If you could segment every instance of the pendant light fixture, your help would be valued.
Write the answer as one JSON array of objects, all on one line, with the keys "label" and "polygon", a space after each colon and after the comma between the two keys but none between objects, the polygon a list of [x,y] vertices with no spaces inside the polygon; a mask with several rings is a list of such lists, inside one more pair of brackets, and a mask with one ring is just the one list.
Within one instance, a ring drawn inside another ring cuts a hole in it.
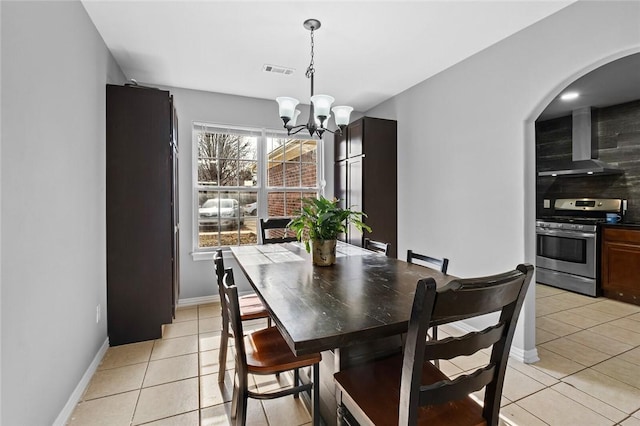
[{"label": "pendant light fixture", "polygon": [[[297,118],[300,113],[296,108],[299,102],[297,99],[289,97],[281,97],[275,98],[279,106],[279,114],[289,135],[295,134],[306,128],[312,138],[316,134],[320,139],[325,131],[333,133],[341,134],[344,129],[349,122],[350,113],[354,109],[349,106],[336,106],[331,108],[334,98],[328,95],[314,95],[314,31],[320,28],[321,22],[315,19],[307,19],[303,24],[306,29],[310,31],[311,47],[311,60],[305,74],[310,79],[311,85],[310,112],[307,124],[296,125]],[[331,114],[331,110],[334,114],[336,124],[338,128],[334,133],[326,127]]]}]

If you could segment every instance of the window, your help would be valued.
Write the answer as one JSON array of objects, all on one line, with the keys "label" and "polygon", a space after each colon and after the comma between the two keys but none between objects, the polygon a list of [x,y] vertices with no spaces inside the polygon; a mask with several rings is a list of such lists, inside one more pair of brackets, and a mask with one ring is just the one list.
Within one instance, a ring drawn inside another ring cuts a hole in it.
[{"label": "window", "polygon": [[289,137],[284,133],[259,129],[244,129],[196,123],[193,128],[194,150],[194,160],[197,165],[194,192],[196,213],[194,223],[194,252],[201,252],[224,246],[254,244],[258,242],[258,218],[290,216],[299,212],[302,197],[317,197],[321,180],[321,141]]}]

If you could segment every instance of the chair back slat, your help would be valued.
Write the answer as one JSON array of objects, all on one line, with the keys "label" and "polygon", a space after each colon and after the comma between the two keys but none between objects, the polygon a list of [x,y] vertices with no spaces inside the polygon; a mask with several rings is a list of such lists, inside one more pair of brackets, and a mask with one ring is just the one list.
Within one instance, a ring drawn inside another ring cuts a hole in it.
[{"label": "chair back slat", "polygon": [[[438,323],[442,320],[463,319],[470,316],[475,316],[493,312],[500,310],[505,306],[515,301],[520,293],[521,287],[525,276],[517,270],[497,276],[485,277],[484,282],[477,279],[463,279],[452,281],[444,288],[440,290],[437,296],[438,301],[433,313],[432,322]],[[451,289],[456,291],[446,291]]]},{"label": "chair back slat", "polygon": [[262,244],[267,244],[291,242],[296,241],[297,239],[294,232],[288,229],[287,226],[291,220],[290,218],[268,218],[267,220],[260,218],[260,229]]},{"label": "chair back slat", "polygon": [[[515,329],[516,321],[533,274],[533,265],[518,265],[516,270],[497,275],[479,278],[454,280],[436,292],[435,281],[431,278],[418,281],[410,318],[403,360],[399,407],[399,425],[413,425],[417,423],[420,405],[434,405],[463,398],[485,386],[483,415],[488,425],[497,425],[502,389],[508,356]],[[436,359],[450,359],[456,356],[471,355],[488,346],[492,346],[489,362],[469,375],[462,375],[454,380],[444,379],[427,387],[421,384],[424,363]],[[427,341],[427,329],[433,325],[454,319],[471,318],[500,310],[499,318],[496,324],[481,331],[468,333],[461,337]]]},{"label": "chair back slat", "polygon": [[232,268],[226,268],[223,280],[223,296],[224,298],[223,307],[226,311],[231,327],[234,339],[235,345],[236,368],[238,369],[238,374],[245,375],[248,373],[244,340],[244,335],[241,317],[238,295],[238,290],[235,284]]},{"label": "chair back slat", "polygon": [[407,250],[407,263],[414,263],[414,260],[418,260],[427,264],[427,266],[433,266],[439,269],[441,272],[446,274],[447,272],[449,260],[448,258],[437,258],[421,254],[416,253],[411,250]]},{"label": "chair back slat", "polygon": [[384,255],[388,256],[390,248],[390,243],[386,243],[369,239],[370,238],[364,238],[364,248],[371,251],[384,254]]},{"label": "chair back slat", "polygon": [[486,367],[478,369],[471,374],[467,375],[459,375],[456,379],[437,382],[428,386],[421,386],[420,391],[420,405],[436,405],[465,398],[471,393],[479,390],[484,387],[493,380],[495,373],[495,365],[487,365]]},{"label": "chair back slat", "polygon": [[431,340],[427,341],[425,351],[425,360],[448,360],[460,356],[468,356],[492,345],[499,341],[505,331],[505,323],[500,323],[489,327],[479,332],[472,332],[460,337],[451,337],[440,340]]}]

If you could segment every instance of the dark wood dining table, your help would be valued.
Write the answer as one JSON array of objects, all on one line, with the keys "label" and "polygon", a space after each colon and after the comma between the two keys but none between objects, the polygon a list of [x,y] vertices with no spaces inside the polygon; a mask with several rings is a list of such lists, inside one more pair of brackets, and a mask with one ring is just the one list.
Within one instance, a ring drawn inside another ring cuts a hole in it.
[{"label": "dark wood dining table", "polygon": [[301,243],[289,243],[232,247],[231,251],[252,286],[269,311],[276,325],[295,354],[322,352],[323,360],[321,367],[323,416],[328,424],[334,424],[331,413],[335,413],[336,399],[332,375],[364,354],[371,354],[389,344],[369,345],[373,342],[380,342],[397,337],[406,331],[417,281],[422,278],[433,277],[438,287],[444,286],[455,277],[430,268],[381,255],[346,243],[338,242],[336,264],[322,267],[313,265],[311,259]]},{"label": "dark wood dining table", "polygon": [[232,247],[231,251],[251,284],[270,312],[277,326],[283,334],[292,351],[297,354],[329,350],[368,340],[402,333],[406,331],[417,281],[422,278],[433,277],[439,288],[455,278],[430,268],[381,255],[349,244],[338,242],[336,264],[324,267],[312,265],[311,258],[301,243],[289,243]]}]

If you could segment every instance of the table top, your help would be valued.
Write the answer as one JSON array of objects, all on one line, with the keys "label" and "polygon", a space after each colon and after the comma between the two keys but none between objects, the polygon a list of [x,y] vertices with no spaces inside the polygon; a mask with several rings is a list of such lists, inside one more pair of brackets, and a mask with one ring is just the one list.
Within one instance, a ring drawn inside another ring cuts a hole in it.
[{"label": "table top", "polygon": [[311,255],[307,253],[301,243],[290,243],[232,247],[231,250],[249,281],[272,315],[274,321],[294,353],[301,354],[344,347],[350,344],[406,332],[417,281],[422,278],[433,277],[438,287],[442,287],[455,277],[427,267],[391,258],[338,241],[336,265],[321,267],[312,265]]}]

